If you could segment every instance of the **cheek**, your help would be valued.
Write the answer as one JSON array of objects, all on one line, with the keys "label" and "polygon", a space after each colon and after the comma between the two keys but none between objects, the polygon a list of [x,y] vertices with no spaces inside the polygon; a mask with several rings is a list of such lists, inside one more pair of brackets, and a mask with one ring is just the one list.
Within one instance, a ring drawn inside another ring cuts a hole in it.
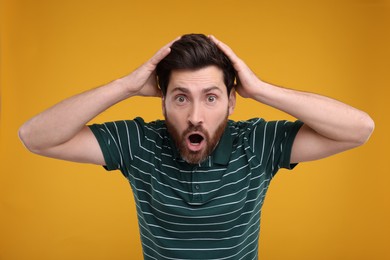
[{"label": "cheek", "polygon": [[226,108],[224,109],[218,113],[213,112],[215,113],[210,112],[208,115],[208,124],[210,128],[209,129],[209,134],[214,135],[218,129],[221,123],[225,122],[227,119],[229,115],[229,110],[230,109]]},{"label": "cheek", "polygon": [[166,107],[165,110],[165,116],[169,118],[172,121],[180,120],[181,117],[183,117],[184,112],[176,109],[173,109],[169,107]]},{"label": "cheek", "polygon": [[164,113],[165,119],[169,121],[175,129],[176,129],[180,132],[182,132],[187,126],[187,122],[185,118],[185,113],[182,111],[174,110],[167,108],[165,108]]},{"label": "cheek", "polygon": [[171,105],[166,103],[166,101],[164,100],[162,108],[163,108],[163,114],[166,119],[169,118],[171,120],[173,120],[174,114],[171,108]]}]

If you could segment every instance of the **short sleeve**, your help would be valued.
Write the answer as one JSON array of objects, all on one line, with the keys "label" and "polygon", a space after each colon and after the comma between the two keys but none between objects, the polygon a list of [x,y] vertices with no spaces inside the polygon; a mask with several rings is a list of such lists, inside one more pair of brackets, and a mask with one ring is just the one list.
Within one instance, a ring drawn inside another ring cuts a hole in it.
[{"label": "short sleeve", "polygon": [[133,155],[136,154],[140,144],[140,140],[142,135],[144,123],[142,119],[136,118],[138,119],[132,120],[121,121],[102,123],[104,124],[94,124],[89,126],[96,138],[100,146],[106,163],[105,168],[108,170],[114,170],[118,169],[124,172],[133,159]]},{"label": "short sleeve", "polygon": [[284,120],[270,121],[259,120],[254,126],[253,141],[253,149],[255,153],[259,158],[261,164],[266,164],[268,169],[274,174],[281,168],[292,169],[297,165],[295,164],[291,164],[290,160],[292,148],[296,135],[303,124],[304,123],[298,120],[294,122]]}]

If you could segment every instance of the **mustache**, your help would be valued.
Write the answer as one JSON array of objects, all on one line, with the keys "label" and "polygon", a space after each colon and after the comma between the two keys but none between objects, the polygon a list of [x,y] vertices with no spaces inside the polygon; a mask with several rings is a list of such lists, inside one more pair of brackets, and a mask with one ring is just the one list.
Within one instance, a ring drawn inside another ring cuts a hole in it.
[{"label": "mustache", "polygon": [[185,135],[191,132],[200,132],[206,135],[208,134],[206,130],[204,129],[202,125],[194,125],[191,123],[189,123],[189,126],[187,128],[183,133],[183,135]]}]

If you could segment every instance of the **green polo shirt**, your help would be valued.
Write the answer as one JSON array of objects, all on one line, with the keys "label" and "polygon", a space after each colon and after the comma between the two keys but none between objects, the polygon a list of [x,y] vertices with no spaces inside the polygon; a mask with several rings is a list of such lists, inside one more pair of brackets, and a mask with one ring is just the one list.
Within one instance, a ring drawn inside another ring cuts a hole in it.
[{"label": "green polo shirt", "polygon": [[303,122],[275,121],[267,121],[258,118],[245,121],[229,121],[220,142],[214,151],[205,161],[198,165],[191,165],[182,160],[168,132],[164,121],[157,121],[146,123],[140,117],[133,120],[113,122],[90,126],[100,145],[105,159],[107,170],[120,170],[129,181],[135,198],[142,246],[145,259],[257,259],[261,210],[266,192],[273,177],[280,168],[292,169],[295,165],[290,164],[290,157],[293,141]]}]

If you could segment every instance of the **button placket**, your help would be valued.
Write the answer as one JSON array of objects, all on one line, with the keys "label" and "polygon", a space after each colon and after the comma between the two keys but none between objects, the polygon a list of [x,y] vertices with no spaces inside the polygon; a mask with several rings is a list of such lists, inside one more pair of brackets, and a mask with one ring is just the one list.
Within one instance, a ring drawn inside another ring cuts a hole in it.
[{"label": "button placket", "polygon": [[199,194],[201,188],[200,184],[197,183],[198,181],[197,167],[194,167],[192,171],[192,178],[193,196],[193,200],[196,201],[200,201],[201,199],[201,194]]}]

